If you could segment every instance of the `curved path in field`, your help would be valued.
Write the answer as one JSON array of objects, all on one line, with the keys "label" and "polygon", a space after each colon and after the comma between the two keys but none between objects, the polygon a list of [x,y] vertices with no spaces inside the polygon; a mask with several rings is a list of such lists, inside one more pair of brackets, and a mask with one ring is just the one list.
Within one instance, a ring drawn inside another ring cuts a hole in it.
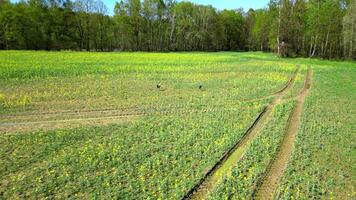
[{"label": "curved path in field", "polygon": [[244,154],[253,140],[257,137],[261,130],[264,126],[269,120],[268,118],[272,111],[275,106],[280,103],[284,95],[292,86],[299,71],[299,65],[296,70],[291,77],[288,82],[280,91],[276,92],[274,100],[262,111],[244,135],[233,147],[222,156],[218,163],[216,163],[200,181],[200,182],[187,193],[183,199],[206,199],[209,195],[209,193],[213,191],[223,176],[231,172],[232,168],[234,167]]},{"label": "curved path in field", "polygon": [[[211,105],[217,108],[193,109],[187,109],[186,105],[179,106],[172,106],[156,108],[141,108],[138,106],[133,106],[116,109],[111,108],[101,109],[92,109],[71,111],[69,110],[63,110],[48,112],[38,112],[23,114],[12,114],[6,115],[4,119],[0,124],[0,133],[6,133],[32,131],[40,129],[47,130],[61,128],[74,127],[79,125],[90,124],[102,125],[103,124],[117,123],[126,122],[138,117],[153,115],[168,115],[178,113],[195,112],[199,113],[212,112],[219,109],[220,106],[228,106],[228,104],[223,104],[219,105]],[[294,81],[297,71],[296,71],[286,84],[281,89],[266,96],[253,99],[244,99],[243,102],[248,102],[259,101],[277,96],[281,94],[291,86]]]},{"label": "curved path in field", "polygon": [[297,99],[297,103],[295,107],[290,116],[289,122],[287,126],[287,130],[285,135],[282,141],[277,154],[274,160],[272,160],[267,170],[261,185],[257,190],[255,197],[255,199],[259,199],[264,200],[272,199],[275,191],[282,176],[288,165],[288,161],[292,152],[294,146],[294,142],[297,135],[299,124],[300,126],[301,116],[305,99],[308,94],[309,90],[311,86],[312,76],[312,72],[309,67],[307,77],[305,81],[304,87]]},{"label": "curved path in field", "polygon": [[[68,119],[68,121],[75,120],[85,120],[86,118],[90,119],[90,116],[103,116],[103,118],[111,117],[115,116],[120,117],[135,115],[148,115],[154,113],[166,113],[167,110],[172,109],[182,109],[186,108],[186,105],[175,105],[177,106],[157,107],[146,107],[132,106],[117,108],[90,109],[72,110],[61,110],[36,112],[36,111],[24,113],[11,113],[3,116],[16,120],[20,124],[25,124],[22,122],[30,123],[47,122],[58,121],[62,121],[65,119],[53,120],[44,120],[63,116],[68,117],[75,117]],[[254,102],[263,100],[274,97],[278,94],[282,92],[289,83],[290,79],[283,87],[277,91],[261,97],[250,99],[241,99],[241,102]],[[13,125],[17,122],[6,122],[1,123],[0,125]],[[34,121],[27,121],[28,118],[32,119],[38,117],[40,117],[42,120]],[[223,106],[232,105],[234,104],[218,104],[214,105],[211,105],[216,107]]]}]

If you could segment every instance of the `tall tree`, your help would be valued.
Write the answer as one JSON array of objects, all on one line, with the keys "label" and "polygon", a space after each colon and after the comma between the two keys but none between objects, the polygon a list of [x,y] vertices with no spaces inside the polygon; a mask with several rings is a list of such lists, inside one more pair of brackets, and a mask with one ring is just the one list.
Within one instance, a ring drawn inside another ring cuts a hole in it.
[{"label": "tall tree", "polygon": [[238,50],[245,49],[246,41],[243,36],[244,32],[244,18],[242,14],[242,13],[236,11],[230,10],[225,10],[219,13],[219,22],[221,26],[218,28],[221,28],[223,33],[223,44],[222,49],[225,50]]},{"label": "tall tree", "polygon": [[351,1],[351,2],[343,19],[343,30],[344,50],[344,56],[350,59],[356,59],[356,1]]},{"label": "tall tree", "polygon": [[269,14],[266,10],[260,9],[262,10],[256,10],[255,13],[255,23],[252,30],[252,37],[253,45],[254,49],[262,51],[266,51],[269,50],[268,45],[268,41],[269,37],[268,33],[270,32],[270,26],[268,17],[269,17],[268,13]]}]

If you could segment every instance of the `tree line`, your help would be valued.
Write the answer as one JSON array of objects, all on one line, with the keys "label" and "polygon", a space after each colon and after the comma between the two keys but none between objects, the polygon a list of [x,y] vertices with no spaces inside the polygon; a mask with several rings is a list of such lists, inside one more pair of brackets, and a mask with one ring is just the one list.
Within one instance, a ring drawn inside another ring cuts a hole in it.
[{"label": "tree line", "polygon": [[121,0],[116,3],[113,16],[108,15],[108,9],[101,0],[22,0],[16,3],[5,0],[0,0],[0,49],[64,50],[109,51],[257,51],[270,51],[277,52],[284,56],[297,56],[331,58],[356,58],[356,0],[271,0],[265,8],[256,10],[251,9],[245,12],[241,9],[220,11],[211,6],[199,5],[184,1],[166,0]]}]

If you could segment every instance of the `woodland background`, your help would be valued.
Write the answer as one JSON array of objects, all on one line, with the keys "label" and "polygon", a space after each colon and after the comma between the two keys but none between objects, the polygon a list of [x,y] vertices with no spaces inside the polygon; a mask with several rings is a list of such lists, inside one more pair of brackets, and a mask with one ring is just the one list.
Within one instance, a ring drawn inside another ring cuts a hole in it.
[{"label": "woodland background", "polygon": [[271,0],[267,6],[263,9],[245,11],[241,9],[231,10],[218,10],[211,6],[198,5],[188,2],[179,2],[172,0],[121,0],[116,3],[113,16],[108,15],[108,10],[105,4],[100,0],[28,0],[15,3],[7,0],[0,0],[0,49],[53,50],[119,51],[258,51],[281,52],[280,43],[284,43],[283,55],[292,57],[296,56],[341,59],[356,59],[356,0]]}]

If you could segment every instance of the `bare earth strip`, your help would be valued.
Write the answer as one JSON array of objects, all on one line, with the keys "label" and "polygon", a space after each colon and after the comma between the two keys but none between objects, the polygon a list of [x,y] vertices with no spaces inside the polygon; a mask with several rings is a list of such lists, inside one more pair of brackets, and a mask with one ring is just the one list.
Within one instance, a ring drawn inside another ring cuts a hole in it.
[{"label": "bare earth strip", "polygon": [[[25,132],[40,130],[51,130],[65,128],[73,128],[78,127],[82,125],[102,125],[115,124],[129,122],[136,119],[140,117],[151,116],[159,116],[161,117],[166,116],[188,114],[201,114],[215,112],[220,112],[223,110],[236,110],[236,108],[230,108],[222,107],[216,106],[218,107],[206,108],[180,108],[172,109],[172,108],[165,110],[166,109],[141,112],[134,111],[125,113],[121,112],[115,113],[107,113],[103,112],[96,115],[91,114],[89,115],[84,114],[80,114],[72,116],[65,115],[61,115],[56,118],[49,118],[45,115],[41,117],[42,116],[37,116],[30,121],[22,118],[13,118],[7,122],[0,122],[0,134],[9,134]],[[240,111],[245,109],[239,109]]]},{"label": "bare earth strip", "polygon": [[83,114],[81,113],[77,115],[58,115],[57,118],[49,118],[45,115],[41,117],[40,115],[35,117],[30,121],[25,118],[12,118],[7,122],[0,122],[0,133],[10,134],[15,133],[38,130],[50,130],[62,128],[71,128],[76,127],[82,125],[103,125],[115,123],[129,122],[140,117],[149,116],[168,116],[178,114],[192,114],[212,112],[220,111],[227,108],[217,107],[211,108],[202,108],[198,109],[194,108],[180,108],[172,109],[174,108],[166,109],[146,111],[137,112],[139,111],[127,112],[103,112],[94,114],[94,113]]},{"label": "bare earth strip", "polygon": [[235,108],[230,108],[222,107],[216,106],[218,107],[206,108],[172,108],[166,109],[162,108],[161,110],[154,109],[150,111],[149,110],[138,112],[139,111],[127,112],[106,112],[96,113],[91,113],[86,114],[80,113],[76,115],[59,115],[55,118],[47,118],[47,115],[31,116],[34,118],[30,121],[25,118],[20,118],[14,117],[4,122],[0,122],[0,133],[4,134],[8,134],[32,131],[39,130],[51,130],[63,128],[72,128],[77,127],[83,125],[106,125],[108,124],[129,122],[140,117],[149,116],[168,116],[172,115],[193,114],[199,114],[215,112],[220,112],[223,110],[235,110]]},{"label": "bare earth strip", "polygon": [[[179,106],[151,107],[126,107],[114,109],[114,108],[97,109],[89,110],[77,110],[73,111],[67,110],[63,110],[48,112],[40,112],[18,113],[12,113],[0,116],[2,118],[0,121],[0,126],[3,125],[7,126],[13,124],[37,123],[42,122],[46,123],[48,121],[62,121],[68,119],[68,121],[73,120],[85,120],[85,117],[89,119],[101,116],[106,117],[115,116],[119,117],[120,116],[122,117],[134,115],[148,115],[154,113],[167,113],[167,110],[178,110],[187,109],[186,105],[181,105]],[[265,96],[261,97],[252,99],[244,99],[239,102],[255,102],[275,97],[279,93],[284,89],[282,89]],[[208,105],[210,107],[232,106],[236,104],[228,104],[223,104]],[[282,87],[285,88],[285,86]],[[193,108],[188,108],[189,109]]]},{"label": "bare earth strip", "polygon": [[32,121],[25,120],[29,118],[14,117],[4,122],[0,122],[0,133],[4,134],[8,134],[32,131],[39,130],[51,130],[63,128],[72,128],[77,127],[83,125],[106,125],[108,124],[129,122],[140,117],[149,116],[165,116],[187,114],[192,114],[216,112],[220,112],[223,110],[234,110],[234,108],[227,108],[216,106],[218,107],[206,108],[177,108],[173,109],[173,108],[157,110],[145,111],[137,112],[139,111],[127,112],[108,112],[94,113],[90,113],[92,112],[86,114],[80,113],[76,115],[59,115],[55,118],[50,118],[46,115],[41,116],[41,115],[32,116]]},{"label": "bare earth strip", "polygon": [[276,93],[274,100],[264,109],[253,123],[242,138],[228,151],[224,154],[218,163],[214,166],[212,168],[198,184],[187,193],[183,199],[205,199],[210,195],[208,194],[215,189],[222,177],[226,175],[231,172],[231,170],[241,158],[246,151],[249,145],[250,145],[254,138],[256,138],[263,127],[268,121],[268,118],[272,111],[275,106],[280,103],[285,93],[290,89],[294,82],[295,78],[299,71],[299,65],[298,67],[288,82],[280,91]]},{"label": "bare earth strip", "polygon": [[[40,111],[33,111],[25,112],[11,113],[0,116],[4,118],[9,118],[3,122],[8,122],[8,120],[14,119],[25,120],[29,118],[34,118],[39,117],[47,119],[48,118],[54,118],[65,115],[65,116],[88,115],[93,115],[95,116],[108,113],[115,114],[122,114],[135,112],[139,112],[143,110],[150,109],[161,109],[161,107],[156,108],[151,106],[150,107],[130,106],[126,106],[128,107],[114,108],[91,109],[70,110],[66,110]],[[289,82],[282,87],[282,88],[277,91],[271,93],[257,98],[247,99],[241,99],[241,102],[253,102],[263,100],[274,97],[277,94],[282,92],[288,84]],[[170,106],[164,107],[164,109],[177,109],[186,107],[185,103],[184,105],[180,105]],[[223,106],[218,104],[214,106]],[[227,105],[226,103],[222,105]]]},{"label": "bare earth strip", "polygon": [[67,128],[72,128],[79,127],[84,125],[88,125],[92,126],[97,125],[97,126],[101,125],[116,124],[121,124],[129,122],[141,116],[139,115],[127,115],[125,116],[115,116],[101,117],[85,118],[81,118],[61,120],[44,121],[34,122],[27,122],[11,123],[7,123],[1,124],[0,129],[0,133],[5,134],[20,133],[33,131],[40,130],[51,130]]},{"label": "bare earth strip", "polygon": [[308,94],[309,90],[311,86],[312,72],[310,68],[309,68],[307,77],[305,81],[304,87],[297,99],[297,103],[290,117],[289,122],[287,126],[287,130],[282,142],[279,148],[279,150],[275,158],[271,163],[268,168],[266,172],[265,177],[261,185],[256,192],[255,199],[259,199],[264,200],[272,199],[275,191],[282,176],[288,165],[288,161],[292,152],[294,146],[294,142],[297,135],[298,129],[299,126],[305,98]]}]

